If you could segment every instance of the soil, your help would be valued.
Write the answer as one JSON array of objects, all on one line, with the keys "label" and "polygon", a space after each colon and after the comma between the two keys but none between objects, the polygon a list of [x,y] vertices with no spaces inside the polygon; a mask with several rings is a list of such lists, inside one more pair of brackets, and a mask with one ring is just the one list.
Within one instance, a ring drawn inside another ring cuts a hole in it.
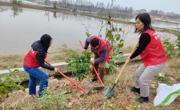
[{"label": "soil", "polygon": [[[65,94],[66,99],[64,103],[62,103],[59,109],[58,103],[54,104],[48,105],[48,109],[47,107],[46,110],[62,110],[60,109],[67,110],[179,110],[180,108],[180,98],[178,97],[173,103],[168,106],[162,107],[154,107],[153,102],[153,100],[156,94],[156,89],[158,85],[158,81],[156,80],[151,83],[150,89],[151,91],[150,102],[141,104],[136,101],[136,99],[140,96],[137,94],[133,94],[135,93],[130,92],[130,88],[132,87],[134,82],[133,81],[134,72],[140,63],[141,62],[134,62],[136,63],[132,63],[128,64],[120,79],[118,84],[114,89],[114,95],[113,97],[108,99],[102,94],[103,90],[95,90],[91,89],[101,85],[98,82],[94,83],[90,83],[91,75],[88,76],[79,83],[87,90],[91,90],[90,94],[88,95],[82,95],[82,93],[76,88],[71,86],[67,80],[63,79],[59,80],[53,77],[49,78],[49,85],[48,90],[52,92],[54,93],[52,94],[57,94],[63,91],[67,94]],[[19,110],[42,110],[44,109],[42,105],[40,102],[39,98],[28,97],[28,92],[27,88],[26,91],[14,91],[13,93],[9,93],[4,100],[0,105],[0,110],[12,110],[10,109]],[[173,61],[169,61],[168,63],[161,73],[165,76],[167,85],[168,84],[175,84],[180,82],[180,73],[179,75],[180,69],[178,65],[178,67],[174,67],[171,63]],[[105,80],[105,85],[107,86],[111,86],[111,84],[115,79],[117,75],[117,73],[113,73],[113,74],[106,75]]]}]

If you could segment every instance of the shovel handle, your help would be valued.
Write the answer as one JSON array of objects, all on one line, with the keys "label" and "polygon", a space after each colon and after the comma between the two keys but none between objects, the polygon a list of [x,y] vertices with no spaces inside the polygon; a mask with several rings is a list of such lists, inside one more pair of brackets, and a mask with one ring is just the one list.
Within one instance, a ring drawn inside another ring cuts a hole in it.
[{"label": "shovel handle", "polygon": [[117,83],[119,79],[119,78],[124,70],[126,66],[128,63],[129,62],[125,62],[118,75],[118,76],[115,81],[115,84],[117,84]]},{"label": "shovel handle", "polygon": [[[70,78],[63,73],[64,72],[59,71],[59,72],[63,77],[69,81],[70,81],[72,87],[74,84],[76,87],[80,89],[81,93],[85,93],[85,89],[80,86],[80,84],[79,84],[75,81]],[[48,63],[46,64],[50,65],[46,60],[45,63]]]},{"label": "shovel handle", "polygon": [[79,40],[80,45],[83,50],[83,44],[81,40]]},{"label": "shovel handle", "polygon": [[119,78],[124,70],[126,66],[129,62],[130,61],[130,57],[133,53],[137,47],[138,43],[132,50],[130,54],[130,56],[128,56],[128,58],[126,60],[119,73],[118,76],[115,81],[115,84],[118,82]]},{"label": "shovel handle", "polygon": [[72,87],[74,85],[78,88],[80,89],[81,93],[85,93],[85,89],[84,88],[79,85],[81,84],[79,84],[75,81],[64,74],[63,72],[59,71],[59,72],[63,77],[69,81],[70,81],[71,84],[72,82]]},{"label": "shovel handle", "polygon": [[95,67],[93,65],[93,68],[95,72],[98,79],[103,87],[105,86],[103,82],[98,73]]}]

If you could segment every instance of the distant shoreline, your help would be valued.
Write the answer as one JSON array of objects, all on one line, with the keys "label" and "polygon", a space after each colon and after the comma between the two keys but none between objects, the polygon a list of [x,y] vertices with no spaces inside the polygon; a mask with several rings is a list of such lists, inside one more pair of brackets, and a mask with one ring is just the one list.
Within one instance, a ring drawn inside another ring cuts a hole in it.
[{"label": "distant shoreline", "polygon": [[[64,11],[68,13],[69,13],[73,14],[72,13],[81,15],[86,16],[92,17],[94,18],[107,20],[107,17],[102,16],[98,16],[97,13],[94,12],[93,14],[93,12],[81,11],[72,12],[72,10],[67,8],[59,8],[53,9],[55,8],[47,6],[43,5],[26,4],[25,3],[15,4],[14,4],[7,2],[0,1],[0,6],[9,6],[18,7],[27,8],[41,10],[55,12],[60,12]],[[155,27],[154,28],[158,31],[163,32],[167,32],[173,34],[177,36],[180,36],[180,31],[176,30],[163,28]],[[134,23],[129,21],[117,19],[115,19],[113,17],[112,21],[122,23],[128,24],[132,24]]]}]

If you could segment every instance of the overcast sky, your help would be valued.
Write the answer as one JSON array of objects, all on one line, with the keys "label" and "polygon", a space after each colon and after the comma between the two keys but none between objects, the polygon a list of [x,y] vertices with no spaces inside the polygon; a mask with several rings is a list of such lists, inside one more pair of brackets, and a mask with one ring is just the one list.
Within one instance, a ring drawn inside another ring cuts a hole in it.
[{"label": "overcast sky", "polygon": [[[179,13],[180,15],[180,0],[116,0],[115,4],[118,4],[123,7],[134,7],[132,8],[136,10],[139,9],[145,9],[149,11],[150,10],[161,10],[165,12],[170,12]],[[90,0],[88,1],[94,2],[94,3],[98,1],[99,2],[103,2],[107,4],[109,2],[111,2],[111,0]]]}]

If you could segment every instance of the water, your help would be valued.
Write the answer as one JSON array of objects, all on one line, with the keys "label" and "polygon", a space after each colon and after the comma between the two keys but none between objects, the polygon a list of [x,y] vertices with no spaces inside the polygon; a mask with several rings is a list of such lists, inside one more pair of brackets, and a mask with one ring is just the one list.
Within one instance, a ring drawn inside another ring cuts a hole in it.
[{"label": "water", "polygon": [[172,22],[158,21],[153,21],[154,26],[164,28],[170,29],[179,30],[180,32],[180,24],[178,23]]},{"label": "water", "polygon": [[[23,53],[27,51],[30,47],[31,43],[39,39],[41,35],[46,33],[51,35],[53,38],[53,44],[51,48],[51,50],[55,50],[65,46],[65,47],[75,49],[80,48],[79,41],[79,40],[84,41],[86,38],[85,32],[88,31],[93,34],[100,34],[104,35],[106,30],[106,21],[94,18],[78,15],[69,14],[64,12],[59,13],[43,11],[40,10],[26,9],[19,8],[5,7],[0,6],[0,54],[7,53]],[[123,32],[121,32],[121,34],[127,45],[129,45],[138,41],[138,35],[134,33],[134,26],[132,25],[123,24],[119,23],[121,24],[113,24],[116,26],[122,28]],[[164,38],[168,38],[175,39],[174,35],[166,33],[160,33],[160,35],[166,37]]]}]

